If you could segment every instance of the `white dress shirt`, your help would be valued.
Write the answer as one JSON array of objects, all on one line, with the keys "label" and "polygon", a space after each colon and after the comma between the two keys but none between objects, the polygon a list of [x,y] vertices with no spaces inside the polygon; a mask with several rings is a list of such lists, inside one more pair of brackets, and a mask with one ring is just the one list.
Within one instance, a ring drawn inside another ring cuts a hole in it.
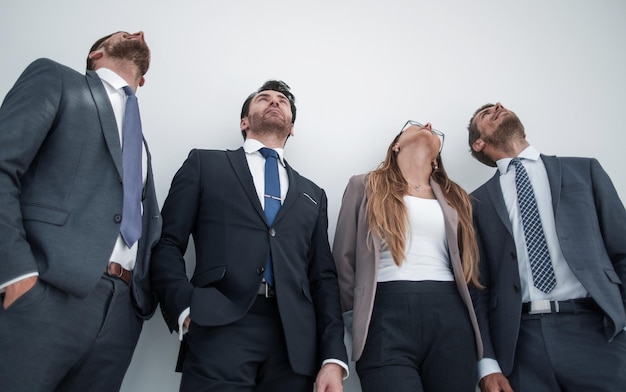
[{"label": "white dress shirt", "polygon": [[[101,68],[95,71],[102,81],[112,106],[116,121],[121,147],[123,142],[123,134],[122,126],[127,96],[123,88],[129,84],[126,81],[110,69],[105,68]],[[128,270],[133,270],[136,261],[138,246],[138,241],[129,249],[122,238],[121,234],[118,234],[115,245],[109,260],[117,262],[123,267]],[[142,142],[142,181],[144,186],[147,178],[147,154],[145,150],[145,146]]]}]

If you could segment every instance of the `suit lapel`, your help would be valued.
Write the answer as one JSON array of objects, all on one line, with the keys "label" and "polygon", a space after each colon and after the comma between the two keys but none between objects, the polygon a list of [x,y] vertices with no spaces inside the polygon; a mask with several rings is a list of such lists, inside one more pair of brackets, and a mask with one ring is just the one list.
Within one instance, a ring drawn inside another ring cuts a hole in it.
[{"label": "suit lapel", "polygon": [[500,175],[497,170],[494,175],[486,184],[486,189],[492,204],[497,214],[501,221],[508,231],[511,236],[513,236],[513,232],[510,220],[508,216],[508,212],[503,198],[502,191],[500,184]]},{"label": "suit lapel", "polygon": [[257,192],[254,186],[254,182],[247,161],[243,147],[236,150],[230,150],[226,151],[227,158],[230,162],[234,172],[251,203],[254,207],[256,212],[261,216],[263,220],[267,223],[266,217],[258,198]]},{"label": "suit lapel", "polygon": [[458,236],[457,234],[458,228],[458,215],[455,209],[450,206],[447,201],[440,186],[431,177],[430,184],[432,189],[444,215],[445,231],[447,239],[453,271],[457,281],[464,281],[460,259],[459,257],[455,257],[454,255],[459,253],[457,240]]},{"label": "suit lapel", "polygon": [[287,212],[294,204],[298,197],[299,193],[299,188],[300,184],[299,179],[299,175],[291,168],[289,164],[285,161],[285,165],[287,172],[288,176],[289,184],[288,190],[284,201],[275,219],[274,224],[276,224]]},{"label": "suit lapel", "polygon": [[119,175],[121,179],[123,175],[122,162],[122,151],[120,143],[119,133],[114,113],[111,104],[101,80],[94,71],[88,71],[85,77],[89,87],[98,112],[100,123],[104,138]]},{"label": "suit lapel", "polygon": [[560,198],[561,182],[561,169],[560,162],[558,158],[554,156],[549,156],[541,155],[541,158],[544,163],[549,181],[552,199],[554,216],[556,214]]}]

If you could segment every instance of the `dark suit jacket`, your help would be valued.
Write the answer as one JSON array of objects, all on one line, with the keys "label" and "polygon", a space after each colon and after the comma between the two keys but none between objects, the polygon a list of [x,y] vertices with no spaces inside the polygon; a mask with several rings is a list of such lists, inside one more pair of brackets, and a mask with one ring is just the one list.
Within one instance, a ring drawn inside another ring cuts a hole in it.
[{"label": "dark suit jacket", "polygon": [[[358,361],[363,351],[368,333],[376,292],[380,250],[382,240],[380,236],[370,233],[367,217],[367,197],[365,189],[366,175],[357,175],[350,178],[344,194],[333,245],[333,252],[339,275],[342,308],[348,328],[352,331],[353,339],[352,361]],[[467,308],[476,339],[477,358],[482,358],[482,344],[471,298],[463,274],[458,243],[458,216],[456,211],[449,205],[441,188],[437,183],[431,180],[430,184],[443,212],[451,265],[459,293]]]},{"label": "dark suit jacket", "polygon": [[[609,340],[622,331],[626,323],[626,291],[623,285],[626,280],[626,212],[610,179],[597,160],[582,158],[560,158],[542,155],[550,184],[557,234],[563,254],[571,270],[605,313],[605,333]],[[505,376],[511,373],[520,323],[522,298],[515,246],[510,223],[500,187],[499,172],[490,180],[472,193],[475,223],[479,239],[481,258],[480,270],[482,283],[486,286],[484,290],[473,290],[475,305],[485,349],[485,357],[497,360]]]},{"label": "dark suit jacket", "polygon": [[[271,249],[273,261],[277,299],[292,368],[297,373],[314,376],[323,359],[336,358],[347,363],[336,273],[327,237],[327,200],[324,191],[288,166],[289,189],[285,200],[272,226],[268,225],[255,189],[244,152],[241,148],[234,151],[193,150],[174,178],[162,211],[164,222],[162,237],[153,254],[152,271],[153,284],[158,293],[164,317],[171,330],[179,329],[177,320],[182,311],[190,306],[192,322],[206,326],[227,325],[243,317],[256,299],[266,259]],[[187,278],[183,256],[191,233],[196,251],[196,265],[191,282]]]},{"label": "dark suit jacket", "polygon": [[[95,72],[89,71],[85,75],[47,59],[38,59],[26,69],[6,96],[0,111],[0,248],[0,282],[4,283],[28,273],[38,272],[41,280],[77,297],[87,297],[103,274],[119,233],[122,209],[122,154],[115,117],[104,87]],[[151,292],[148,266],[151,248],[158,239],[161,223],[148,152],[148,176],[144,192],[143,234],[140,240],[132,287],[133,298],[139,315],[146,318],[152,315],[156,307],[156,298]]]}]

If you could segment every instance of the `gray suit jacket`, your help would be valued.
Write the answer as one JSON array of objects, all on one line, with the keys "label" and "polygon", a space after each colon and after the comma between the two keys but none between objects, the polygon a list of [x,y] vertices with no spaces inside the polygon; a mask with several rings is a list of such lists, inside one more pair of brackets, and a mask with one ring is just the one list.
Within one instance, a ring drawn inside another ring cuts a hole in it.
[{"label": "gray suit jacket", "polygon": [[[119,232],[122,209],[122,153],[114,113],[103,85],[95,72],[89,71],[85,75],[47,59],[39,59],[29,65],[6,96],[0,111],[0,248],[0,284],[32,272],[38,272],[42,281],[77,297],[87,297],[103,274]],[[150,251],[160,235],[161,219],[155,194],[150,157],[148,152],[148,176],[144,191],[143,231],[136,265],[133,274],[132,294],[138,313],[141,317],[151,317],[156,307],[155,296],[151,293],[148,266]]]},{"label": "gray suit jacket", "polygon": [[[605,313],[605,330],[607,339],[612,340],[626,325],[626,291],[622,283],[626,280],[626,212],[610,179],[597,160],[584,158],[560,158],[542,155],[550,184],[557,234],[563,254],[571,270]],[[472,193],[475,220],[481,256],[480,271],[484,290],[472,290],[485,350],[485,357],[496,359],[505,375],[511,373],[521,318],[522,296],[514,241],[510,222],[501,191],[498,172],[490,180]]]},{"label": "gray suit jacket", "polygon": [[[366,211],[367,197],[365,190],[366,174],[351,177],[345,191],[339,215],[333,246],[333,255],[338,270],[342,309],[348,330],[352,330],[353,342],[352,360],[357,361],[363,352],[371,318],[376,290],[381,242],[380,236],[368,233],[369,227]],[[463,275],[457,237],[458,219],[457,213],[447,202],[440,186],[431,179],[430,184],[443,211],[451,264],[457,287],[467,309],[475,333],[477,348],[477,359],[482,357],[482,345],[476,317],[467,285]]]}]

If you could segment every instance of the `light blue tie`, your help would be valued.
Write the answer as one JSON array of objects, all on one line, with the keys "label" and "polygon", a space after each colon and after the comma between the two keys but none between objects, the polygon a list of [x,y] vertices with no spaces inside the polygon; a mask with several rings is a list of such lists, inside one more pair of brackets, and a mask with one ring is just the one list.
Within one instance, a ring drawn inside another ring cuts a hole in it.
[{"label": "light blue tie", "polygon": [[[259,151],[265,158],[265,179],[264,202],[264,212],[269,225],[271,226],[281,206],[281,199],[280,184],[278,170],[278,155],[275,150],[263,147]],[[274,286],[273,266],[271,253],[270,251],[264,272],[264,278],[269,286]]]},{"label": "light blue tie", "polygon": [[538,209],[533,190],[526,171],[519,158],[514,158],[508,166],[515,165],[515,179],[518,197],[518,204],[520,209],[526,242],[533,280],[534,286],[543,292],[548,293],[552,291],[556,285],[556,280],[541,222]]},{"label": "light blue tie", "polygon": [[122,237],[129,248],[140,238],[142,233],[141,214],[142,180],[142,129],[137,99],[133,91],[128,85],[123,88],[127,95],[124,118],[122,129],[123,135],[123,212],[120,230]]}]

